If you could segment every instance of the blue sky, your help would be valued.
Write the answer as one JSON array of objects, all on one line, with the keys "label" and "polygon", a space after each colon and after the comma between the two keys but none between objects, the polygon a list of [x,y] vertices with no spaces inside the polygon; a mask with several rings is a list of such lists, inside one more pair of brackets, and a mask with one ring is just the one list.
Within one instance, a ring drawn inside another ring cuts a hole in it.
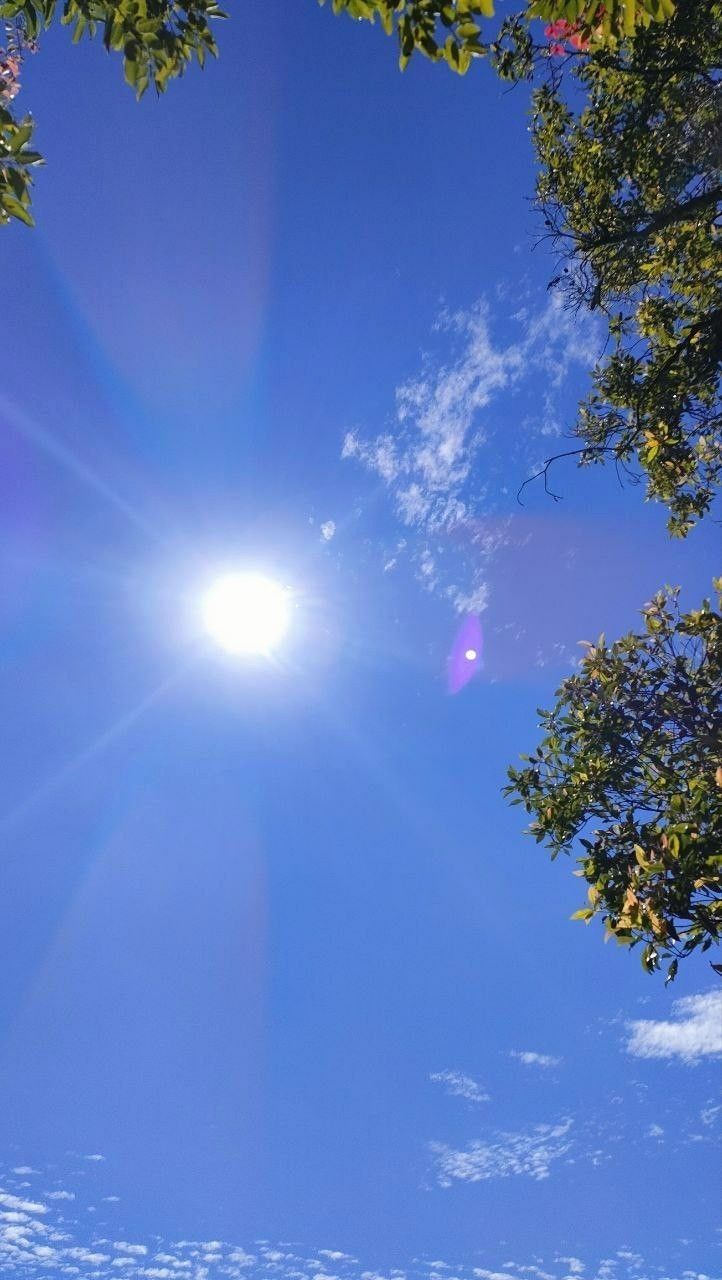
[{"label": "blue sky", "polygon": [[[138,106],[98,47],[69,48],[64,32],[48,35],[23,80],[47,163],[36,184],[37,231],[5,230],[0,245],[8,320],[2,397],[1,686],[6,734],[1,787],[0,1270],[12,1276],[393,1280],[695,1279],[717,1275],[720,1002],[706,961],[691,960],[670,990],[567,916],[580,904],[578,881],[522,837],[523,819],[500,798],[506,765],[536,741],[536,714],[574,663],[577,641],[633,626],[640,604],[665,581],[681,582],[688,602],[708,591],[718,549],[711,527],[670,544],[661,514],[607,471],[558,470],[559,504],[532,486],[520,508],[516,488],[567,428],[601,337],[590,319],[565,317],[544,287],[551,272],[528,207],[533,178],[523,90],[508,94],[482,70],[462,81],[422,64],[399,76],[389,43],[313,5],[287,2],[273,10],[250,4],[220,31],[221,61]],[[214,574],[232,566],[264,571],[292,588],[295,614],[286,645],[273,661],[237,661],[216,651],[202,630],[199,597]],[[447,691],[446,658],[469,610],[482,617],[484,665],[455,697]]]}]

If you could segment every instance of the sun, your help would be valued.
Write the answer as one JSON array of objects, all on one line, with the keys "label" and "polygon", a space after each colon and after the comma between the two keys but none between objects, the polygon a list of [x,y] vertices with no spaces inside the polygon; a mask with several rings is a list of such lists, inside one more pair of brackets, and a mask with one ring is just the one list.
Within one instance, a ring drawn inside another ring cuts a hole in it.
[{"label": "sun", "polygon": [[278,583],[259,574],[246,572],[223,575],[210,585],[202,600],[202,613],[205,629],[221,648],[230,653],[268,655],[280,645],[287,631],[290,620],[290,600],[288,590]]}]

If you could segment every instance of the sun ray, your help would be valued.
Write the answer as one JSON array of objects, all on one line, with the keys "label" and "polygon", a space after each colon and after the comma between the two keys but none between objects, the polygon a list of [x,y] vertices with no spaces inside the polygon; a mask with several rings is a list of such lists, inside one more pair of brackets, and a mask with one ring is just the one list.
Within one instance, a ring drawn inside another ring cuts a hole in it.
[{"label": "sun ray", "polygon": [[163,541],[162,537],[135,508],[114,490],[89,466],[78,458],[63,442],[31,419],[4,396],[0,396],[0,413],[9,426],[75,478],[80,484],[89,489],[126,518],[137,528],[156,542]]},{"label": "sun ray", "polygon": [[118,739],[148,711],[180,680],[187,670],[187,664],[164,679],[133,708],[120,717],[56,772],[39,784],[26,798],[0,818],[0,836],[29,813],[38,804],[62,785],[82,767]]}]

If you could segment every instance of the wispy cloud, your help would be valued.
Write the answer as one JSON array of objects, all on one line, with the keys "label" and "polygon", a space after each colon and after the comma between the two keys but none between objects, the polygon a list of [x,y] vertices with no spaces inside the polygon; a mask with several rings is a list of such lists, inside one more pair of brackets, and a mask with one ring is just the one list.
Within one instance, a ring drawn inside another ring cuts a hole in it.
[{"label": "wispy cloud", "polygon": [[530,1066],[534,1066],[546,1069],[557,1066],[561,1063],[562,1059],[558,1057],[547,1054],[526,1050],[522,1051],[512,1050],[510,1056],[520,1061],[523,1065]]},{"label": "wispy cloud", "polygon": [[[519,437],[512,424],[523,420],[525,437],[534,439],[558,430],[554,391],[564,382],[572,365],[591,366],[599,352],[598,330],[593,317],[573,317],[566,313],[555,295],[538,310],[523,309],[511,318],[517,335],[512,342],[501,343],[494,334],[489,306],[483,299],[466,311],[444,312],[434,328],[446,336],[451,358],[424,358],[420,372],[397,387],[395,409],[389,425],[379,434],[367,436],[358,430],[346,432],[341,457],[356,460],[377,477],[388,492],[396,518],[405,529],[415,530],[410,553],[418,567],[425,553],[435,555],[435,572],[422,574],[426,588],[445,594],[459,611],[478,611],[485,603],[484,566],[503,532],[498,529],[490,543],[488,528],[482,535],[474,523],[495,511],[489,485],[491,475],[508,469],[511,437]],[[544,380],[544,411],[536,426],[511,401],[525,384],[537,381],[541,372]],[[462,557],[457,536],[452,549],[448,542],[463,528],[468,552]]]},{"label": "wispy cloud", "polygon": [[447,1094],[464,1098],[468,1101],[476,1103],[489,1102],[490,1096],[480,1084],[471,1077],[458,1071],[450,1070],[445,1070],[440,1072],[432,1073],[429,1078],[431,1082],[439,1084],[443,1086]]},{"label": "wispy cloud", "polygon": [[722,991],[712,991],[678,999],[672,1006],[672,1018],[668,1020],[637,1020],[627,1023],[629,1034],[626,1047],[628,1053],[639,1058],[678,1059],[688,1064],[694,1064],[704,1057],[722,1055]]},{"label": "wispy cloud", "polygon": [[461,1150],[439,1143],[431,1144],[438,1183],[444,1187],[450,1187],[455,1181],[474,1182],[492,1179],[523,1176],[538,1180],[548,1178],[552,1164],[570,1152],[572,1148],[571,1130],[572,1120],[567,1118],[555,1125],[538,1125],[528,1131],[498,1134],[493,1141],[475,1140]]},{"label": "wispy cloud", "polygon": [[327,542],[332,540],[336,532],[336,523],[332,520],[327,520],[321,524],[320,531],[322,539]]}]

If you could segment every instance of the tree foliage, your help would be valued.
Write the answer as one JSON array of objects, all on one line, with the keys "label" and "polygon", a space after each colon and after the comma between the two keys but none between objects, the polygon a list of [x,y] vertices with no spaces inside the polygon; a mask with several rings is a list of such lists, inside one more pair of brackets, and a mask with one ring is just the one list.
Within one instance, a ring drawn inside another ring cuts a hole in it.
[{"label": "tree foliage", "polygon": [[[628,5],[536,0],[521,14],[505,19],[494,38],[483,40],[482,20],[493,15],[492,0],[332,0],[334,10],[381,26],[398,38],[402,68],[416,51],[463,74],[474,58],[486,56],[503,79],[541,79],[533,94],[532,135],[540,168],[535,201],[562,262],[552,283],[565,291],[570,305],[598,310],[607,316],[611,349],[592,372],[592,385],[572,432],[576,447],[568,449],[583,465],[611,460],[633,480],[644,479],[648,498],[667,505],[671,533],[683,536],[711,507],[722,476],[722,420],[719,397],[722,341],[722,0],[700,0]],[[530,17],[546,19],[546,43],[536,39]],[[547,482],[552,458],[540,471]]]},{"label": "tree foliage", "polygon": [[[400,66],[404,69],[415,51],[434,61],[445,60],[454,71],[464,75],[474,58],[492,51],[494,42],[484,43],[481,39],[482,29],[476,19],[494,17],[494,0],[331,0],[333,12],[346,14],[357,21],[378,22],[388,35],[397,34]],[[531,0],[523,16],[526,25],[536,17],[550,23],[562,23],[595,46],[613,47],[619,40],[630,37],[652,23],[665,21],[674,11],[674,0]]]},{"label": "tree foliage", "polygon": [[[567,75],[555,71],[533,96],[533,138],[540,166],[536,203],[563,262],[554,282],[565,290],[570,305],[601,309],[608,319],[612,351],[593,371],[592,390],[581,408],[574,431],[582,464],[611,459],[645,480],[647,496],[667,505],[670,531],[681,536],[710,509],[722,472],[722,418],[719,395],[722,346],[722,4],[719,0],[681,0],[672,21],[647,28],[617,50],[567,58],[573,92],[566,92]],[[528,64],[529,51],[522,43],[516,59]]]},{"label": "tree foliage", "polygon": [[[722,476],[722,419],[719,396],[722,342],[722,0],[650,0],[650,4],[568,0],[533,0],[524,13],[507,18],[493,38],[484,40],[481,20],[493,16],[493,0],[330,0],[335,12],[380,25],[398,38],[402,68],[416,51],[463,74],[475,58],[485,56],[505,80],[532,79],[547,71],[533,93],[532,134],[539,167],[536,201],[549,235],[563,260],[552,283],[563,288],[571,305],[599,310],[607,316],[612,351],[592,370],[592,386],[572,432],[578,447],[567,450],[583,465],[611,460],[634,480],[645,479],[647,497],[667,505],[671,533],[683,536],[710,509]],[[533,17],[546,19],[546,44],[534,39]],[[552,458],[540,471],[547,482]]]},{"label": "tree foliage", "polygon": [[[491,5],[466,0],[331,0],[335,11],[382,25],[399,39],[402,69],[416,50],[461,72],[482,55],[505,80],[536,80],[532,98],[532,133],[539,169],[535,203],[562,262],[550,286],[563,289],[568,306],[600,311],[608,319],[609,349],[591,372],[592,385],[573,429],[574,446],[565,451],[586,464],[610,460],[636,479],[644,475],[648,497],[667,504],[670,532],[683,535],[709,511],[722,474],[722,437],[719,399],[722,338],[722,0],[689,0],[654,6],[537,2],[503,22],[497,36],[484,43],[479,19],[491,16]],[[701,610],[680,614],[676,591],[666,591],[644,608],[644,632],[589,647],[578,672],[562,684],[554,710],[541,713],[545,738],[524,769],[511,769],[508,792],[533,815],[531,831],[557,855],[580,842],[580,874],[588,883],[588,902],[576,918],[604,917],[608,934],[627,946],[643,943],[642,966],[653,972],[665,957],[672,979],[680,959],[718,940],[722,929],[722,618],[705,602]],[[546,19],[545,44],[537,39],[530,17]],[[547,485],[552,458],[541,468]]]},{"label": "tree foliage", "polygon": [[206,56],[218,53],[212,29],[212,21],[225,16],[215,0],[67,0],[60,12],[55,0],[0,0],[0,18],[6,29],[6,48],[0,52],[0,224],[16,218],[32,226],[30,210],[32,171],[43,159],[31,146],[34,123],[28,115],[16,121],[9,106],[18,93],[22,63],[26,55],[36,51],[39,35],[56,19],[69,28],[74,43],[100,33],[106,50],[121,55],[126,80],[140,98],[151,84],[160,93],[194,61],[203,67]]},{"label": "tree foliage", "polygon": [[[586,650],[578,671],[562,683],[553,710],[540,712],[544,739],[523,768],[510,768],[507,794],[534,816],[529,831],[551,849],[552,858],[579,845],[578,872],[588,885],[588,903],[572,917],[586,921],[602,916],[608,934],[629,947],[643,942],[642,965],[650,973],[669,959],[668,979],[674,977],[679,960],[718,941],[722,932],[722,616],[705,601],[699,610],[681,613],[676,589],[659,593],[643,610],[644,630],[607,645],[603,636]],[[722,592],[722,578],[714,586]]]}]

